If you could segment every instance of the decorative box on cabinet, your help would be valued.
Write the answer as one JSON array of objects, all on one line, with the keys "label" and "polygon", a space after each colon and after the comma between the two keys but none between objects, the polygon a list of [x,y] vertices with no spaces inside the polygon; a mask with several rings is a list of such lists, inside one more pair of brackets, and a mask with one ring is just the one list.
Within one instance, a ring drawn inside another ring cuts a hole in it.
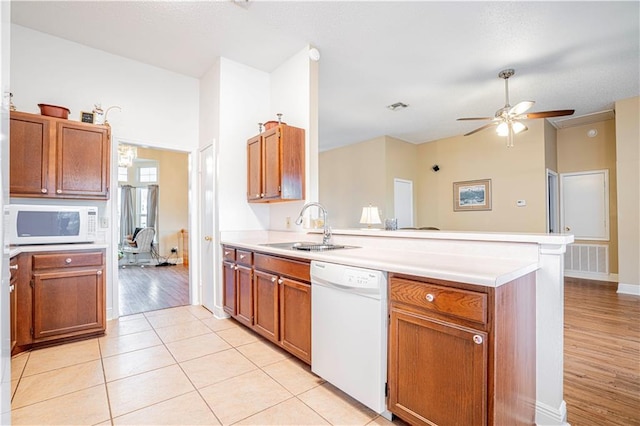
[{"label": "decorative box on cabinet", "polygon": [[399,276],[391,276],[390,284],[389,368],[388,375],[389,392],[388,407],[391,412],[413,425],[455,424],[476,425],[534,425],[535,409],[535,277],[533,273],[495,288],[474,286],[437,280]]},{"label": "decorative box on cabinet", "polygon": [[287,201],[304,199],[305,193],[305,129],[280,124],[248,140],[247,145],[247,165],[248,169],[247,190],[247,198],[249,202],[268,202]]},{"label": "decorative box on cabinet", "polygon": [[109,199],[110,148],[110,127],[96,125],[22,112],[11,112],[10,119],[10,196],[15,197],[78,199]]}]

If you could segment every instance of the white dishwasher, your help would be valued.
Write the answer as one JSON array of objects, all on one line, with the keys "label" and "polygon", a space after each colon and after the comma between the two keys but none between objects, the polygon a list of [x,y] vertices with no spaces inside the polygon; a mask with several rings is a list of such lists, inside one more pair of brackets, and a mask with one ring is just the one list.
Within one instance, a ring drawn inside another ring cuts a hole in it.
[{"label": "white dishwasher", "polygon": [[387,274],[384,272],[316,261],[311,261],[312,309],[312,371],[366,406],[390,419],[392,414],[387,411],[385,394],[387,370]]}]

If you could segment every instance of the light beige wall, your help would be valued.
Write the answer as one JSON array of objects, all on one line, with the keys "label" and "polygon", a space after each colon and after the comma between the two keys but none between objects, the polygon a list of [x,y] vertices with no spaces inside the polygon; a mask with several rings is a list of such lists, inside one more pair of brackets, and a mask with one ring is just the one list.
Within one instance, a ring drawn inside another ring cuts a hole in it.
[{"label": "light beige wall", "polygon": [[381,206],[381,217],[384,223],[384,218],[391,218],[396,217],[394,205],[394,179],[396,178],[413,181],[414,197],[413,195],[414,213],[413,211],[414,221],[417,217],[417,208],[418,204],[417,195],[418,162],[417,153],[417,145],[387,136],[385,145],[386,153],[386,194],[385,205]]},{"label": "light beige wall", "polygon": [[[616,161],[616,128],[614,119],[586,125],[572,127],[558,130],[557,156],[558,168],[559,173],[579,172],[605,169],[609,171],[609,205],[610,227],[609,256],[610,273],[618,273],[618,209],[616,189],[617,184]],[[588,137],[587,133],[591,128],[597,131],[596,137]],[[602,243],[602,241],[575,240],[581,243]]]},{"label": "light beige wall", "polygon": [[640,231],[640,125],[639,121],[640,113],[640,96],[615,102],[616,120],[617,175],[619,184],[617,188],[618,208],[618,246],[619,250],[618,263],[619,290],[640,294]]},{"label": "light beige wall", "polygon": [[545,139],[545,167],[553,171],[557,172],[558,168],[557,159],[557,130],[552,124],[545,120],[544,122],[545,124],[544,130],[545,134],[544,141]]},{"label": "light beige wall", "polygon": [[[418,209],[418,226],[434,226],[444,230],[515,232],[546,232],[546,210],[545,125],[543,120],[533,120],[527,123],[529,130],[515,136],[514,148],[507,148],[505,138],[499,137],[492,130],[485,130],[470,136],[457,136],[418,145],[419,178],[418,195],[420,202]],[[492,179],[492,210],[453,212],[453,182],[477,179]],[[516,207],[516,200],[526,200],[526,207]],[[431,169],[432,164],[438,164],[441,170],[435,174]]]},{"label": "light beige wall", "polygon": [[363,206],[370,204],[384,207],[386,198],[385,145],[386,141],[385,137],[380,137],[371,140],[319,153],[319,200],[328,211],[328,223],[335,228],[361,228],[359,221]]},{"label": "light beige wall", "polygon": [[188,154],[184,153],[166,150],[138,148],[138,158],[157,160],[159,164],[159,221],[158,226],[159,230],[158,239],[160,256],[168,257],[172,247],[179,247],[178,257],[182,257],[183,246],[180,233],[181,229],[188,229]]}]

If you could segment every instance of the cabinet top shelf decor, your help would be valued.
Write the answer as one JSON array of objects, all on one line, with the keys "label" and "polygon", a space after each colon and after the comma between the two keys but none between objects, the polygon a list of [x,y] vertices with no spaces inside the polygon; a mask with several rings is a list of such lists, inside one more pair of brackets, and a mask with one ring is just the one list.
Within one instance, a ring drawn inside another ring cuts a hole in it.
[{"label": "cabinet top shelf decor", "polygon": [[299,200],[304,199],[305,195],[305,130],[281,123],[247,140],[247,202],[277,202]]},{"label": "cabinet top shelf decor", "polygon": [[110,152],[110,127],[29,113],[12,111],[10,115],[10,196],[14,197],[109,200]]}]

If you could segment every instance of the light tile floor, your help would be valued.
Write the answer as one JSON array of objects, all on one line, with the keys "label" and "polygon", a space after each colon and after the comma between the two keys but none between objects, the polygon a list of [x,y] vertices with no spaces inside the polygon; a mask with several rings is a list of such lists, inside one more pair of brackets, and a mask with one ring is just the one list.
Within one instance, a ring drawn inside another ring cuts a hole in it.
[{"label": "light tile floor", "polygon": [[308,366],[231,319],[216,320],[204,307],[184,306],[124,317],[108,322],[106,336],[20,354],[12,358],[12,424],[17,425],[77,424],[82,425],[233,425],[380,425],[405,424],[400,421],[390,422],[313,374]]}]

